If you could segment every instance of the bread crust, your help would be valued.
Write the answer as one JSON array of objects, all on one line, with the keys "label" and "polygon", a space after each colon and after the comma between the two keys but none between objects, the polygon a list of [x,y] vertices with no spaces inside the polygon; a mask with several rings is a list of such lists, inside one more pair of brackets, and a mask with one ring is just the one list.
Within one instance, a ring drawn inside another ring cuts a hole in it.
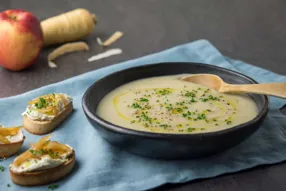
[{"label": "bread crust", "polygon": [[10,176],[13,183],[24,186],[34,186],[48,184],[59,180],[64,178],[66,176],[72,171],[74,167],[76,162],[75,159],[75,154],[74,150],[71,156],[71,157],[68,161],[64,163],[59,166],[49,169],[42,170],[30,172],[20,172],[22,173],[15,172],[10,169]]},{"label": "bread crust", "polygon": [[6,158],[10,157],[14,155],[18,152],[22,145],[25,139],[25,136],[22,137],[24,138],[20,141],[7,144],[0,144],[0,158]]},{"label": "bread crust", "polygon": [[25,129],[29,132],[33,134],[40,135],[46,134],[51,132],[56,128],[71,114],[73,110],[73,106],[72,101],[67,107],[52,120],[50,121],[42,121],[32,120],[25,115],[24,114],[23,121],[23,125]]}]

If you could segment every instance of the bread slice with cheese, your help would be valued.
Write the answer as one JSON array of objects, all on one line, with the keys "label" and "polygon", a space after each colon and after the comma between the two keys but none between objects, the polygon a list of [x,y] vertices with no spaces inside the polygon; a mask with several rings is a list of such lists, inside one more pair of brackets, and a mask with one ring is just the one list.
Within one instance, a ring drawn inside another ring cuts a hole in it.
[{"label": "bread slice with cheese", "polygon": [[16,184],[24,186],[31,186],[47,184],[57,181],[67,176],[73,169],[75,165],[75,152],[72,147],[68,145],[62,144],[55,141],[49,141],[50,136],[49,135],[40,139],[36,144],[32,144],[30,149],[26,151],[17,157],[9,167],[11,180]]},{"label": "bread slice with cheese", "polygon": [[14,155],[18,152],[22,145],[25,139],[25,137],[21,129],[23,127],[13,127],[5,128],[1,126],[0,127],[0,158],[7,158]]},{"label": "bread slice with cheese", "polygon": [[35,98],[35,99],[29,102],[27,107],[25,111],[22,115],[23,115],[23,124],[25,129],[30,133],[39,135],[46,134],[51,132],[61,124],[73,111],[73,107],[72,98],[66,94],[58,93],[49,94]]}]

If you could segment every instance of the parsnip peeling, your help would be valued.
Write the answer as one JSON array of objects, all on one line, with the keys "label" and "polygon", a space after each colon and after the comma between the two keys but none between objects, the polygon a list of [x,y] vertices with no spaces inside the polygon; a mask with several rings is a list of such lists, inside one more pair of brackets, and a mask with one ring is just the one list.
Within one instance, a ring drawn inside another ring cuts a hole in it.
[{"label": "parsnip peeling", "polygon": [[55,60],[58,57],[67,53],[78,51],[84,51],[89,50],[89,49],[88,45],[84,42],[75,42],[71,43],[68,43],[61,46],[57,48],[52,52],[48,55],[48,61],[49,67],[54,68],[58,67],[57,66],[54,62],[51,61]]},{"label": "parsnip peeling", "polygon": [[57,68],[57,66],[54,62],[50,61],[48,61],[48,64],[50,68]]},{"label": "parsnip peeling", "polygon": [[105,46],[109,46],[123,36],[123,33],[119,31],[116,31],[113,35],[106,40],[102,45]]},{"label": "parsnip peeling", "polygon": [[101,47],[103,44],[102,40],[98,37],[97,40],[97,42]]},{"label": "parsnip peeling", "polygon": [[93,56],[88,59],[88,62],[90,62],[98,60],[109,57],[115,55],[120,54],[122,53],[122,49],[116,48],[117,49],[113,49],[107,50],[107,51]]}]

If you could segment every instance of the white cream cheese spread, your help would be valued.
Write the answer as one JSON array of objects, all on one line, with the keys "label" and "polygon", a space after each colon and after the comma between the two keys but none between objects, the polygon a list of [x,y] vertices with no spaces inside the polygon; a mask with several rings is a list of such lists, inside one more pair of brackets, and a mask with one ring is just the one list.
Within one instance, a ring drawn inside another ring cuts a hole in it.
[{"label": "white cream cheese spread", "polygon": [[[6,130],[10,131],[8,129],[15,129],[11,131],[16,131],[14,130],[18,128],[2,128],[0,127],[1,128],[0,131],[0,145],[3,144],[7,144],[9,142],[9,144],[12,143],[14,143],[22,141],[24,138],[24,136],[22,130],[20,128],[18,129],[16,134],[12,132],[11,132],[8,136],[5,132],[3,136],[1,133],[1,129],[8,131]],[[8,139],[8,142],[7,141]]]},{"label": "white cream cheese spread", "polygon": [[[73,148],[68,145],[65,146],[67,146],[71,149],[67,152],[62,154],[58,157],[56,158],[52,158],[52,157],[48,155],[44,155],[38,159],[39,158],[32,158],[27,160],[21,164],[22,165],[17,166],[13,164],[10,165],[10,169],[14,172],[20,173],[23,172],[28,172],[42,170],[53,168],[59,166],[64,163],[68,161],[73,151]],[[14,159],[17,160],[17,158]]]}]

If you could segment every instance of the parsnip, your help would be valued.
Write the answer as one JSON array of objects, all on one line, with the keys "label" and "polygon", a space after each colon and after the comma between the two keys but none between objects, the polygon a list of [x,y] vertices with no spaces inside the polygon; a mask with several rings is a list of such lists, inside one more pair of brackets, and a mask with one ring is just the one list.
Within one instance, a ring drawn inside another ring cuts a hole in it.
[{"label": "parsnip", "polygon": [[91,13],[85,9],[76,9],[72,11],[61,14],[47,19],[41,22],[41,25],[44,37],[44,46],[69,42],[80,40],[86,37],[92,33],[94,29],[96,22],[97,22],[96,15]]}]

